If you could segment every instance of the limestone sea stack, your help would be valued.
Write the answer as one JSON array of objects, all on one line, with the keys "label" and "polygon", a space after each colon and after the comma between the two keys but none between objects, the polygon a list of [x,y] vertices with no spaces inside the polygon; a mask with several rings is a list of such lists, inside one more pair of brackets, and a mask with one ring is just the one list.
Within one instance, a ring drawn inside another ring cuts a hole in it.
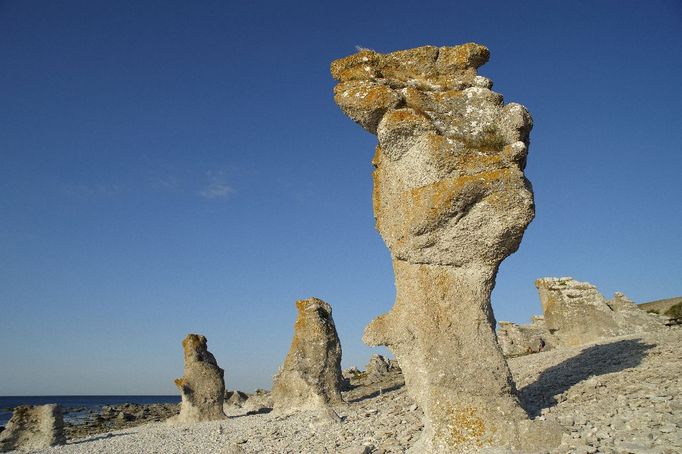
[{"label": "limestone sea stack", "polygon": [[526,227],[535,216],[532,187],[524,175],[532,119],[527,110],[517,103],[503,104],[503,96],[490,90],[493,82],[477,74],[477,68],[487,62],[490,53],[486,47],[472,43],[451,47],[427,46],[384,54],[365,49],[331,64],[332,75],[339,82],[334,89],[334,99],[344,113],[379,139],[373,160],[374,174],[373,204],[377,228],[391,252],[395,276],[396,303],[390,312],[375,319],[367,328],[363,339],[370,345],[387,345],[394,353],[404,373],[408,391],[424,411],[424,430],[413,451],[423,453],[481,452],[484,447],[514,447],[519,445],[518,421],[528,418],[518,403],[512,378],[496,338],[490,299],[500,261],[517,250]]},{"label": "limestone sea stack", "polygon": [[0,434],[0,453],[14,450],[31,451],[47,448],[51,446],[62,445],[66,443],[62,408],[57,405],[52,404],[37,406],[21,406],[14,408],[12,416],[5,429]]},{"label": "limestone sea stack", "polygon": [[664,328],[666,319],[655,314],[650,314],[641,310],[621,292],[617,292],[612,300],[607,300],[594,285],[587,282],[579,282],[570,277],[542,278],[535,281],[539,293],[546,326],[561,346],[577,346],[608,337],[640,333]]},{"label": "limestone sea stack", "polygon": [[273,410],[279,413],[289,413],[301,410],[312,410],[323,416],[334,416],[331,405],[342,403],[341,390],[342,385],[341,362],[342,353],[341,346],[332,316],[332,306],[317,298],[296,301],[298,312],[294,327],[294,334],[290,349],[281,368],[273,379],[272,397],[274,406]]},{"label": "limestone sea stack", "polygon": [[184,351],[184,376],[175,380],[176,385],[180,391],[182,399],[180,412],[178,416],[172,418],[171,422],[184,423],[225,419],[226,417],[223,411],[223,406],[225,393],[224,372],[218,365],[216,359],[207,349],[207,338],[197,334],[188,334],[182,343]]}]

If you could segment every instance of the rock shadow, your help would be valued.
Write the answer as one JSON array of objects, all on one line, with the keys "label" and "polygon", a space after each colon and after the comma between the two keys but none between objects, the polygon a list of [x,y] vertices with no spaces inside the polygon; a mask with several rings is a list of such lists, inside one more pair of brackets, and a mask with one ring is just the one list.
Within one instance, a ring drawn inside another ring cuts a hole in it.
[{"label": "rock shadow", "polygon": [[67,445],[71,445],[87,443],[96,441],[100,440],[109,439],[115,437],[129,435],[133,432],[125,432],[123,433],[108,433],[90,437],[86,438],[71,440],[68,441]]},{"label": "rock shadow", "polygon": [[566,391],[578,383],[591,377],[616,372],[635,367],[640,364],[642,359],[647,355],[647,351],[655,346],[635,339],[633,340],[621,340],[612,343],[592,346],[585,349],[575,356],[542,372],[536,381],[519,390],[518,394],[522,406],[531,418],[539,416],[543,408],[550,408],[558,403],[555,396]]},{"label": "rock shadow", "polygon": [[348,403],[356,403],[364,400],[373,398],[378,396],[382,394],[388,393],[399,389],[403,387],[405,383],[399,383],[389,386],[380,388],[362,395],[348,399],[347,400]]}]

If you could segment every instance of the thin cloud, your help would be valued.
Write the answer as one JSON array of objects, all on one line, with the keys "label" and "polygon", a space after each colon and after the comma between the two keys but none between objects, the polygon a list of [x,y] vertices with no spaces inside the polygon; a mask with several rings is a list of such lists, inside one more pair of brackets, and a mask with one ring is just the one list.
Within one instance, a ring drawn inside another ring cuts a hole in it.
[{"label": "thin cloud", "polygon": [[209,184],[201,190],[198,194],[203,197],[209,199],[215,199],[226,198],[237,191],[229,184],[227,183],[225,173],[221,171],[217,172],[210,171],[206,173],[209,179]]}]

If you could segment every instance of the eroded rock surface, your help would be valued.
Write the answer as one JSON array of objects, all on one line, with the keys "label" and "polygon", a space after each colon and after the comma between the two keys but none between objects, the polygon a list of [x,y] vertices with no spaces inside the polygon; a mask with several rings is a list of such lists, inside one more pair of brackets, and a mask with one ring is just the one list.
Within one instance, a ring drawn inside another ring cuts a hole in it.
[{"label": "eroded rock surface", "polygon": [[182,401],[179,416],[172,418],[172,422],[182,423],[226,419],[223,409],[224,398],[225,394],[224,371],[219,367],[215,358],[207,349],[207,341],[204,336],[196,334],[189,334],[182,342],[184,353],[184,377],[175,380],[175,384],[181,392]]},{"label": "eroded rock surface", "polygon": [[530,324],[518,324],[510,322],[500,321],[497,333],[499,343],[505,357],[513,357],[545,351],[554,348],[556,341],[547,328],[543,316],[533,316]]},{"label": "eroded rock surface", "polygon": [[342,350],[333,319],[331,306],[317,297],[295,302],[298,312],[291,347],[283,364],[273,379],[272,395],[274,410],[278,413],[289,413],[299,410],[314,410],[321,414],[329,414],[330,406],[342,402],[341,393],[342,380],[341,365]]},{"label": "eroded rock surface", "polygon": [[57,445],[62,445],[66,443],[62,410],[57,404],[36,406],[19,406],[14,409],[12,416],[5,429],[0,434],[0,453],[14,450],[29,451],[41,449]]},{"label": "eroded rock surface", "polygon": [[526,109],[517,103],[504,104],[501,95],[490,90],[493,82],[477,74],[477,68],[487,61],[490,53],[485,46],[471,43],[453,47],[423,47],[386,54],[365,50],[331,63],[332,76],[339,82],[334,90],[336,104],[351,118],[378,138],[379,143],[372,162],[375,168],[373,198],[376,226],[392,254],[397,293],[394,308],[368,325],[364,338],[367,344],[388,346],[399,360],[409,392],[424,411],[424,432],[413,452],[480,452],[483,447],[520,447],[518,422],[527,418],[517,400],[511,375],[496,339],[490,297],[500,262],[518,248],[525,229],[535,215],[532,188],[523,173],[532,121]]},{"label": "eroded rock surface", "polygon": [[645,332],[663,328],[666,322],[659,316],[642,311],[622,293],[617,292],[612,300],[608,300],[590,283],[577,281],[569,277],[545,278],[536,280],[535,284],[539,293],[547,328],[554,336],[559,344],[565,346],[577,346],[604,338]]}]

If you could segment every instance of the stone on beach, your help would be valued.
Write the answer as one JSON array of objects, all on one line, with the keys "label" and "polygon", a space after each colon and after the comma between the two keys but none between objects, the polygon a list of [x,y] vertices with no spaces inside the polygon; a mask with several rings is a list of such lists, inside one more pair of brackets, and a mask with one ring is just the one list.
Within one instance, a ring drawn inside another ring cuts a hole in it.
[{"label": "stone on beach", "polygon": [[175,384],[181,392],[182,401],[179,415],[170,419],[169,422],[183,423],[226,419],[223,409],[225,391],[224,376],[224,371],[219,367],[215,358],[207,349],[207,341],[204,336],[196,334],[189,334],[182,342],[184,353],[184,377],[175,380]]},{"label": "stone on beach", "polygon": [[523,173],[532,121],[527,109],[517,103],[504,104],[501,95],[490,90],[492,83],[475,71],[490,57],[487,47],[471,43],[452,47],[427,46],[385,54],[364,50],[331,63],[332,76],[338,81],[333,96],[342,111],[372,134],[376,134],[379,142],[372,162],[375,168],[373,198],[376,226],[392,255],[396,286],[396,303],[390,312],[375,319],[367,328],[363,339],[370,345],[387,345],[399,360],[409,392],[424,411],[424,431],[413,452],[480,452],[483,447],[506,448],[520,446],[518,422],[527,418],[516,397],[514,383],[496,338],[490,299],[500,261],[517,250],[525,229],[535,215],[532,188]]},{"label": "stone on beach", "polygon": [[5,452],[13,450],[33,450],[42,449],[52,446],[65,444],[66,440],[64,432],[64,426],[63,413],[61,407],[55,404],[36,406],[19,406],[14,408],[12,416],[6,427],[0,434],[0,452]]},{"label": "stone on beach", "polygon": [[272,398],[274,411],[278,413],[289,413],[300,410],[315,410],[325,418],[330,415],[335,419],[330,411],[330,405],[342,403],[341,390],[342,385],[341,362],[342,350],[333,319],[331,305],[317,298],[296,301],[298,313],[294,328],[294,334],[290,349],[283,364],[278,372],[273,378]]}]

